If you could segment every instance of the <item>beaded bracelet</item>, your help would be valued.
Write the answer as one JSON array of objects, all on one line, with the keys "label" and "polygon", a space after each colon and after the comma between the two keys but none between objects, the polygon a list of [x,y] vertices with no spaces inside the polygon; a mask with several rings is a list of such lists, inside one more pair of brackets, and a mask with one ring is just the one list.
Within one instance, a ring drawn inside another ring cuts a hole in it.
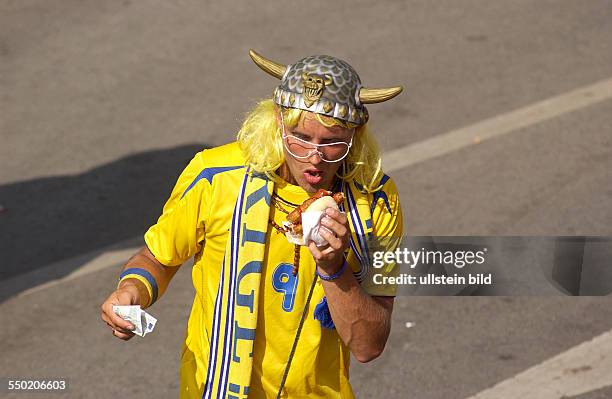
[{"label": "beaded bracelet", "polygon": [[340,277],[346,269],[348,264],[346,260],[344,260],[343,264],[339,270],[333,274],[325,276],[319,273],[318,269],[316,270],[316,274],[317,274],[319,278],[325,281],[331,281],[336,279]]}]

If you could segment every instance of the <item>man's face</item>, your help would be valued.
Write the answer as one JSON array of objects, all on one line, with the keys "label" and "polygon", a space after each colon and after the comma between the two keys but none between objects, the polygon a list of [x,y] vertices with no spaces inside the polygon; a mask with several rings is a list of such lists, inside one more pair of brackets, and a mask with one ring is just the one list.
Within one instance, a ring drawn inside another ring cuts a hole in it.
[{"label": "man's face", "polygon": [[[296,158],[288,152],[285,144],[284,146],[285,163],[281,169],[281,176],[290,183],[300,185],[306,192],[313,193],[322,188],[328,190],[330,189],[336,173],[342,162],[326,162],[321,159],[320,155],[315,152],[309,157],[305,159]],[[349,129],[338,126],[326,127],[319,122],[313,113],[308,112],[304,112],[303,116],[295,127],[291,129],[285,127],[286,134],[308,142],[312,144],[327,144],[337,142],[349,142],[354,134],[354,129]]]}]

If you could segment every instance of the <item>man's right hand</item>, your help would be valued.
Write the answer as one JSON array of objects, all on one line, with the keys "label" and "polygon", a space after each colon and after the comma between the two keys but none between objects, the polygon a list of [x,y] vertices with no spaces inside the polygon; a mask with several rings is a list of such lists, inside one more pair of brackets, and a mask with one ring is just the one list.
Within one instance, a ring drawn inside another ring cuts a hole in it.
[{"label": "man's right hand", "polygon": [[[143,310],[151,305],[153,300],[151,294],[143,283],[135,279],[127,278],[121,282],[118,289],[111,294],[101,306],[101,317],[111,329],[114,335],[120,339],[127,340],[134,336],[132,325],[118,316],[113,311],[113,305],[139,305]],[[142,268],[151,274],[157,283],[159,297],[163,294],[172,278],[178,270],[179,266],[166,267],[158,261],[145,245],[133,256],[132,256],[123,269],[138,268]]]},{"label": "man's right hand", "polygon": [[132,324],[118,316],[113,310],[113,305],[140,305],[140,294],[138,288],[132,284],[124,284],[110,295],[101,306],[101,318],[104,320],[111,330],[114,336],[123,340],[128,340],[135,335],[132,331],[134,327]]}]

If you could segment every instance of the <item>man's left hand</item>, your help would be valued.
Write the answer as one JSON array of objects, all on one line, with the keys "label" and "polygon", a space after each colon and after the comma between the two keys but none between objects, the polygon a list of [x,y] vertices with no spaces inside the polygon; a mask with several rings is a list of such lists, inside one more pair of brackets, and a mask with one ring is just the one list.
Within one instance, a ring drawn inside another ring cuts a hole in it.
[{"label": "man's left hand", "polygon": [[343,262],[343,257],[345,250],[348,246],[350,236],[347,215],[335,209],[329,207],[326,211],[326,216],[322,217],[321,224],[327,229],[320,229],[319,234],[328,241],[329,246],[318,248],[314,242],[310,241],[308,247],[320,271],[327,275],[335,274],[342,266]]}]

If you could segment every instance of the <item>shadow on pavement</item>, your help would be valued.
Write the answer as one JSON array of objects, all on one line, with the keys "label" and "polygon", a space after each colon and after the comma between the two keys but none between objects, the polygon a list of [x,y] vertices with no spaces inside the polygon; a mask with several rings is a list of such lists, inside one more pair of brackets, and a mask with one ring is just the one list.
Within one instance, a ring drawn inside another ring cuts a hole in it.
[{"label": "shadow on pavement", "polygon": [[[40,268],[53,262],[75,257],[118,242],[142,235],[158,218],[176,180],[183,169],[197,152],[208,147],[202,144],[190,144],[170,149],[151,151],[129,156],[78,175],[41,178],[0,186],[0,202],[6,209],[0,216],[0,281]],[[0,292],[0,301],[18,292]],[[64,276],[73,270],[61,270]],[[20,291],[30,287],[18,287]]]}]

